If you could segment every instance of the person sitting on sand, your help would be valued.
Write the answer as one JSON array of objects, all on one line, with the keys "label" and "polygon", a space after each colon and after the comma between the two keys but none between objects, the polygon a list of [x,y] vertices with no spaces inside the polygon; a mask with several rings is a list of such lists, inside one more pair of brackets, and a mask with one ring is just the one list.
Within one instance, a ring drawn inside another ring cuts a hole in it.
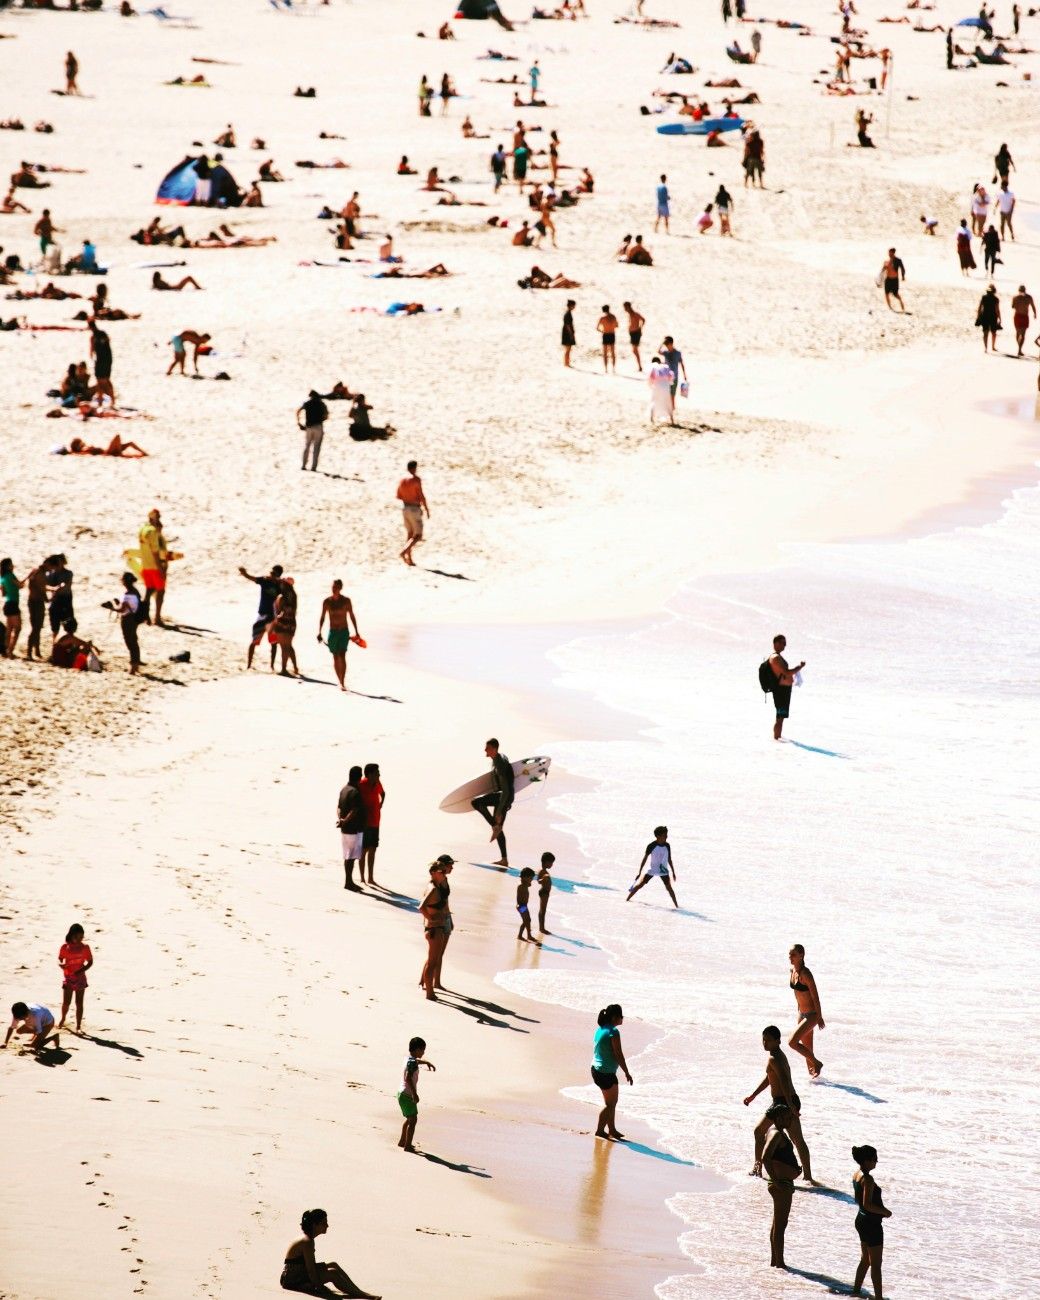
[{"label": "person sitting on sand", "polygon": [[12,214],[20,211],[27,214],[31,211],[27,206],[18,201],[14,196],[16,187],[11,184],[0,208],[0,212],[7,214]]},{"label": "person sitting on sand", "polygon": [[533,236],[530,231],[529,224],[525,219],[510,240],[513,247],[525,247],[530,246],[533,240]]},{"label": "person sitting on sand", "polygon": [[152,290],[180,292],[189,286],[200,291],[202,287],[195,278],[189,275],[185,276],[176,283],[172,283],[165,280],[159,271],[154,271],[151,283]]},{"label": "person sitting on sand", "polygon": [[439,175],[439,170],[437,166],[434,166],[429,169],[425,185],[421,188],[425,191],[436,192],[442,192],[449,196],[452,202],[456,202],[456,196],[448,187],[442,184]]},{"label": "person sitting on sand", "polygon": [[66,263],[65,270],[66,274],[77,272],[87,274],[101,274],[97,261],[97,254],[96,247],[90,239],[83,240],[83,247],[81,253],[73,257]]},{"label": "person sitting on sand", "polygon": [[175,368],[179,368],[181,374],[185,375],[186,349],[189,344],[193,346],[193,357],[194,373],[199,375],[198,362],[200,352],[208,343],[211,337],[209,333],[200,333],[191,330],[187,330],[173,336],[171,341],[174,351],[174,358],[166,372],[167,376],[171,375]]},{"label": "person sitting on sand", "polygon": [[356,396],[343,381],[336,381],[331,390],[323,396],[325,400],[351,400]]},{"label": "person sitting on sand", "polygon": [[367,402],[363,393],[359,393],[354,397],[350,413],[351,422],[349,432],[350,437],[355,441],[384,440],[396,432],[393,426],[372,426],[369,413],[373,408]]},{"label": "person sitting on sand", "polygon": [[242,206],[250,208],[263,208],[264,204],[258,181],[253,181],[243,200]]},{"label": "person sitting on sand", "polygon": [[388,232],[379,249],[379,261],[389,263],[401,263],[404,259],[394,254],[393,249],[393,236]]},{"label": "person sitting on sand", "polygon": [[322,1208],[304,1211],[301,1221],[302,1238],[295,1240],[286,1251],[280,1283],[282,1289],[314,1296],[334,1297],[335,1293],[326,1289],[328,1285],[335,1286],[343,1295],[360,1300],[381,1300],[381,1298],[359,1288],[336,1262],[325,1263],[316,1261],[314,1242],[316,1237],[328,1231],[328,1216]]},{"label": "person sitting on sand", "polygon": [[653,266],[653,256],[643,243],[642,236],[637,234],[633,243],[629,248],[625,259],[628,263],[643,266]]},{"label": "person sitting on sand", "polygon": [[456,40],[455,35],[451,27],[449,22],[445,21],[438,30],[438,40]]},{"label": "person sitting on sand", "polygon": [[60,386],[60,395],[63,405],[72,406],[83,400],[89,400],[92,391],[84,362],[79,367],[74,363],[70,363]]},{"label": "person sitting on sand", "polygon": [[284,182],[284,177],[274,168],[273,159],[270,158],[260,163],[259,168],[259,180],[264,182],[275,183],[279,183]]},{"label": "person sitting on sand", "polygon": [[229,123],[225,129],[214,141],[215,146],[219,148],[236,148],[236,139],[233,125]]},{"label": "person sitting on sand", "polygon": [[[121,309],[110,307],[108,301],[108,285],[102,282],[97,285],[95,293],[90,300],[91,306],[91,314],[95,320],[106,320],[117,321],[133,319],[140,319],[140,314],[130,314]],[[79,313],[74,319],[87,319],[86,313]]]},{"label": "person sitting on sand", "polygon": [[133,441],[123,441],[119,434],[115,434],[106,449],[85,443],[81,438],[72,438],[67,447],[60,450],[57,454],[78,455],[100,455],[119,458],[140,458],[145,457],[149,454]]},{"label": "person sitting on sand", "polygon": [[417,174],[416,169],[410,166],[408,155],[402,155],[401,159],[397,167],[397,175],[413,175]]}]

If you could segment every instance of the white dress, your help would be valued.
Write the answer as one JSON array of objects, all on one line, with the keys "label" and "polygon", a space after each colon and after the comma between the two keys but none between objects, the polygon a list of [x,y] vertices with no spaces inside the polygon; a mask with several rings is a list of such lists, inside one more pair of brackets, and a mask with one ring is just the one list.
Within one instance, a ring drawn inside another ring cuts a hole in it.
[{"label": "white dress", "polygon": [[651,409],[650,414],[651,422],[665,421],[669,423],[672,419],[672,401],[670,389],[675,376],[670,368],[662,363],[651,366],[648,379],[651,390]]}]

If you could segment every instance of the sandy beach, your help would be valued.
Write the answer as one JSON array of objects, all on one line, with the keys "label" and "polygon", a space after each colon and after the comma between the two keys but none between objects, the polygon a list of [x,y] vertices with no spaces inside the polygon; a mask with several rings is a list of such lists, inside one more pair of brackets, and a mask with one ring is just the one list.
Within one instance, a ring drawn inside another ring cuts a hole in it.
[{"label": "sandy beach", "polygon": [[[841,17],[826,5],[762,14],[759,63],[731,64],[724,45],[753,27],[655,0],[645,11],[682,27],[641,29],[619,0],[571,21],[453,22],[454,42],[434,39],[450,8],[424,0],[335,0],[282,12],[253,0],[191,1],[157,16],[0,10],[0,115],[30,129],[0,132],[2,158],[80,170],[15,193],[32,211],[0,216],[2,253],[36,263],[35,221],[49,205],[66,257],[93,240],[113,304],[140,318],[108,323],[120,419],[47,418],[66,366],[88,355],[82,301],[2,300],[0,318],[53,327],[0,332],[8,470],[0,549],[20,576],[59,550],[74,573],[79,634],[96,643],[105,672],[69,673],[22,658],[0,660],[10,719],[0,770],[5,998],[61,1005],[57,948],[79,921],[94,952],[84,1029],[35,1059],[12,1044],[0,1058],[10,1125],[0,1197],[1,1295],[17,1300],[270,1296],[303,1208],[325,1206],[331,1224],[318,1249],[375,1294],[506,1300],[547,1295],[775,1297],[848,1289],[858,1253],[848,1192],[852,1142],[876,1141],[892,1206],[885,1295],[1018,1297],[1038,1282],[1026,1239],[1025,1081],[1037,1053],[1024,1034],[1028,933],[1037,919],[1025,848],[1035,834],[1034,658],[1024,628],[1036,523],[1036,321],[1023,360],[1013,358],[1010,300],[1020,283],[1040,290],[1040,202],[1034,158],[1037,54],[1009,54],[1013,66],[945,69],[944,38],[880,16],[946,25],[965,16],[948,0],[927,11],[857,4],[866,46],[892,48],[889,94],[827,95]],[[791,1011],[784,954],[801,938],[831,1009],[826,1086],[807,1087],[816,1173],[833,1195],[797,1192],[786,1273],[768,1268],[768,1197],[748,1172],[753,1118],[738,1104],[761,1070],[760,1026]],[[984,355],[973,320],[987,276],[961,277],[953,234],[1003,140],[1015,156],[1016,230],[995,276],[1005,318],[996,356]],[[596,191],[555,215],[559,248],[510,245],[529,208],[512,183],[493,193],[487,158],[522,115],[536,151],[560,132],[563,187],[591,168]],[[549,784],[522,793],[509,819],[510,875],[495,869],[484,822],[438,811],[447,791],[485,770],[488,735],[512,757],[553,756]],[[173,548],[165,628],[141,628],[144,670],[132,678],[110,600],[148,511],[158,506]],[[739,143],[657,135],[656,88],[709,99],[757,92],[751,113],[767,144],[766,189],[744,189]],[[268,157],[287,180],[264,185],[260,210],[155,207],[158,182],[183,156],[206,151],[230,122],[239,142],[224,158],[243,188]],[[378,760],[388,794],[376,872],[384,890],[344,892],[334,802],[351,764]],[[643,366],[667,333],[683,351],[691,388],[671,425],[649,423],[650,392],[621,331],[616,374],[604,375],[595,320],[628,298],[646,318]],[[244,667],[258,591],[238,575],[279,563],[296,580],[300,681]],[[624,1046],[636,1083],[621,1094],[625,1144],[592,1139],[599,1097],[587,1073],[597,1009],[625,1004]],[[811,663],[786,746],[774,746],[751,676],[778,625]],[[455,857],[445,999],[431,1005],[418,988],[427,864],[442,851]],[[296,407],[340,380],[366,396],[389,441],[352,442],[345,403],[332,403],[318,472],[301,472]],[[647,892],[627,910],[623,894],[653,824],[673,826],[681,914]],[[334,577],[344,580],[368,649],[351,648],[345,696],[314,633]],[[516,871],[556,853],[550,930],[541,949],[515,941]],[[397,1150],[399,1076],[413,1034],[427,1039],[417,1157]],[[273,243],[250,248],[142,247],[128,237],[156,215],[198,239],[221,224]],[[414,457],[431,507],[426,539],[407,569],[396,487]],[[167,374],[171,337],[188,329],[213,335],[200,380]],[[106,442],[114,430],[149,451],[141,461],[50,454],[73,437]],[[378,243],[389,232],[407,271],[443,262],[453,274],[434,280],[379,280]],[[892,244],[906,264],[905,315],[888,311],[874,276]],[[734,195],[733,240],[693,224],[722,181]],[[365,237],[337,251],[329,218],[357,190]],[[415,88],[448,71],[460,96],[420,118]],[[511,84],[538,59],[546,108],[513,108]],[[97,279],[18,272],[0,294],[55,283],[86,296]],[[992,954],[983,973],[960,969],[973,911]],[[1002,1086],[971,1087],[984,1051],[1015,1062]],[[581,282],[571,291],[520,289],[533,263]],[[561,365],[560,324],[567,297],[577,299],[574,367]],[[642,232],[655,266],[618,264],[620,237]],[[653,232],[655,187],[664,172],[672,195],[671,233]],[[172,295],[148,288],[154,265],[204,286]],[[433,164],[462,203],[447,207],[420,186]],[[66,50],[76,51],[82,97],[59,96]],[[859,107],[873,112],[874,151],[853,147]],[[697,66],[688,77],[660,72],[673,50]],[[1040,40],[1040,19],[1023,16],[1019,45]],[[384,315],[392,301],[423,301],[417,316]],[[852,68],[860,89],[880,61]]]}]

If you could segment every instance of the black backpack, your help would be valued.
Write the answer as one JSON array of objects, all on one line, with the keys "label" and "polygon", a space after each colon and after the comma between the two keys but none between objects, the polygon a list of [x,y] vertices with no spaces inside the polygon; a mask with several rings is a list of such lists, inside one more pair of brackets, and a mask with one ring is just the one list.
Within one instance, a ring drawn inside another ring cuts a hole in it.
[{"label": "black backpack", "polygon": [[759,666],[758,673],[758,677],[760,688],[766,695],[770,694],[775,690],[777,683],[777,679],[767,657]]}]

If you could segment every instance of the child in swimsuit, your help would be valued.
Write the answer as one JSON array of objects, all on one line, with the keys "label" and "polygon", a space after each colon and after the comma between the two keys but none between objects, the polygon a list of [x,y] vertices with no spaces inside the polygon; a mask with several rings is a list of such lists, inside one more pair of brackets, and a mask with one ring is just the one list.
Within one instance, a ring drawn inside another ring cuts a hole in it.
[{"label": "child in swimsuit", "polygon": [[540,945],[540,940],[534,939],[531,927],[531,920],[529,907],[530,887],[536,873],[530,868],[524,868],[521,872],[516,897],[516,909],[521,919],[517,939],[531,941]]}]

